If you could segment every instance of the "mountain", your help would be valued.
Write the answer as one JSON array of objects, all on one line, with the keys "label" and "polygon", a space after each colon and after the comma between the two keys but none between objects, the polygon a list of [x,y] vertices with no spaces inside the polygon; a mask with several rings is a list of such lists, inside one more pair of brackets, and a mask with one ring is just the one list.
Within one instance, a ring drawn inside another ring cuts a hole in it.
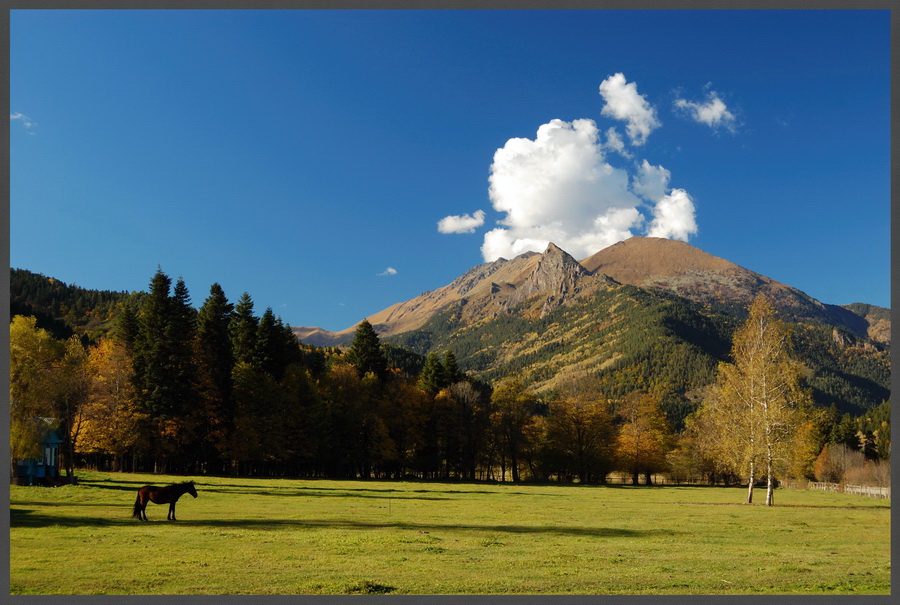
[{"label": "mountain", "polygon": [[[464,318],[488,319],[539,293],[547,293],[541,312],[545,313],[567,299],[593,291],[600,285],[610,281],[673,294],[721,312],[741,316],[758,293],[765,293],[786,319],[830,324],[882,343],[890,343],[890,319],[888,309],[857,303],[843,307],[821,303],[801,291],[707,253],[686,243],[662,238],[633,237],[602,250],[579,262],[551,242],[543,254],[529,252],[510,260],[502,259],[474,267],[448,285],[394,305],[367,317],[383,338],[417,329],[454,302],[465,301]],[[352,341],[355,325],[337,333],[311,327],[294,328],[302,342],[319,346],[343,345]]]},{"label": "mountain", "polygon": [[621,283],[671,292],[698,303],[719,306],[741,314],[758,294],[764,293],[784,316],[795,321],[821,322],[843,327],[864,337],[870,325],[864,316],[843,307],[824,304],[796,289],[707,253],[681,241],[660,238],[634,237],[606,248],[581,262],[589,272],[601,272]]},{"label": "mountain", "polygon": [[[579,261],[552,243],[542,254],[530,252],[510,260],[502,259],[474,267],[448,285],[393,306],[367,317],[386,343],[402,346],[421,354],[452,349],[461,367],[488,381],[519,372],[538,393],[556,389],[571,375],[588,373],[597,377],[611,397],[636,389],[653,390],[662,396],[670,418],[676,422],[694,407],[697,390],[713,381],[718,362],[728,359],[732,335],[756,294],[765,293],[785,320],[795,325],[794,344],[806,365],[817,402],[856,412],[876,405],[890,396],[890,320],[887,310],[863,304],[840,306],[823,304],[803,292],[681,242],[657,238],[633,237]],[[302,327],[296,331],[306,344],[348,344],[353,335],[353,327],[336,334]]]}]

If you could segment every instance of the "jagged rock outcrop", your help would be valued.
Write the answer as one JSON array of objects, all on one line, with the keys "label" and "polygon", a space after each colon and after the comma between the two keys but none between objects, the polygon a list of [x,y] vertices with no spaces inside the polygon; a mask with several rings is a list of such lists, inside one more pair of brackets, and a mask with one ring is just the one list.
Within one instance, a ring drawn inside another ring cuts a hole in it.
[{"label": "jagged rock outcrop", "polygon": [[515,291],[506,301],[506,308],[511,309],[523,302],[537,295],[545,296],[545,302],[541,312],[542,317],[564,302],[567,298],[577,295],[581,288],[582,280],[589,275],[588,271],[571,256],[554,244],[550,243],[538,262],[533,272]]}]

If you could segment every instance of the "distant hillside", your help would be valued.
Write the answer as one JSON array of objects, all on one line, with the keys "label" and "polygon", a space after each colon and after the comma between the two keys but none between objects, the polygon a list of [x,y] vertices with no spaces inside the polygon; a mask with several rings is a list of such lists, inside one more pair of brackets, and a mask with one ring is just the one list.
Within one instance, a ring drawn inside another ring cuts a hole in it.
[{"label": "distant hillside", "polygon": [[110,330],[119,305],[129,300],[137,300],[142,294],[121,292],[91,290],[67,284],[57,279],[23,269],[12,268],[11,272],[10,289],[10,315],[28,315],[37,317],[39,327],[46,329],[57,338],[67,338],[74,334],[93,339]]}]

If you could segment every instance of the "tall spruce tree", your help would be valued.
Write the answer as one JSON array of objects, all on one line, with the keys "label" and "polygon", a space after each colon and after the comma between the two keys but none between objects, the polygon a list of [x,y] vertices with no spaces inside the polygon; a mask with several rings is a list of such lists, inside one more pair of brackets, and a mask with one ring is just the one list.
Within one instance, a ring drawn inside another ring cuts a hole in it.
[{"label": "tall spruce tree", "polygon": [[464,379],[464,375],[460,370],[454,352],[448,349],[444,354],[443,366],[445,375],[448,385],[456,383]]},{"label": "tall spruce tree", "polygon": [[179,277],[174,287],[171,299],[171,316],[169,326],[169,337],[172,349],[172,358],[171,363],[176,399],[177,397],[176,410],[178,414],[183,414],[192,409],[194,405],[194,384],[196,377],[196,372],[193,347],[196,328],[197,311],[192,307],[189,291],[183,279]]},{"label": "tall spruce tree", "polygon": [[355,367],[360,377],[364,376],[370,372],[382,380],[387,375],[387,365],[385,357],[382,351],[379,338],[370,322],[364,319],[358,326],[352,343],[346,355],[347,361]]},{"label": "tall spruce tree", "polygon": [[173,418],[177,407],[177,392],[173,362],[174,356],[171,338],[172,304],[170,297],[171,279],[159,268],[151,280],[148,294],[138,316],[138,329],[135,337],[133,363],[134,367],[133,379],[137,398],[140,405],[140,411],[152,418]]},{"label": "tall spruce tree", "polygon": [[201,455],[210,466],[218,457],[214,446],[224,449],[224,441],[233,427],[232,371],[234,363],[229,328],[233,306],[227,299],[222,288],[217,282],[210,287],[210,293],[198,313],[195,343],[197,370],[197,389],[201,410],[205,420],[199,435]]},{"label": "tall spruce tree", "polygon": [[274,314],[271,308],[267,308],[258,322],[253,358],[253,362],[256,367],[276,378],[280,378],[279,350],[280,341]]},{"label": "tall spruce tree", "polygon": [[235,307],[229,329],[234,357],[236,363],[253,363],[256,351],[257,330],[259,321],[253,314],[254,304],[248,292],[244,292]]},{"label": "tall spruce tree", "polygon": [[450,384],[445,367],[436,353],[432,352],[427,355],[420,377],[419,382],[419,387],[433,397],[442,389]]}]

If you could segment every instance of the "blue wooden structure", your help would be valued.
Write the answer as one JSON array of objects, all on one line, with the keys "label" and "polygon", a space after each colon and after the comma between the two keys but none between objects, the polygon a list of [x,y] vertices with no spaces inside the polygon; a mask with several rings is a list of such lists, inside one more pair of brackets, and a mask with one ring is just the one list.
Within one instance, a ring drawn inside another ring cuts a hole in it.
[{"label": "blue wooden structure", "polygon": [[40,484],[53,480],[59,476],[59,447],[64,441],[55,427],[56,422],[49,418],[36,419],[42,429],[40,449],[43,456],[39,458],[20,459],[16,460],[16,473],[19,484],[29,485]]}]

